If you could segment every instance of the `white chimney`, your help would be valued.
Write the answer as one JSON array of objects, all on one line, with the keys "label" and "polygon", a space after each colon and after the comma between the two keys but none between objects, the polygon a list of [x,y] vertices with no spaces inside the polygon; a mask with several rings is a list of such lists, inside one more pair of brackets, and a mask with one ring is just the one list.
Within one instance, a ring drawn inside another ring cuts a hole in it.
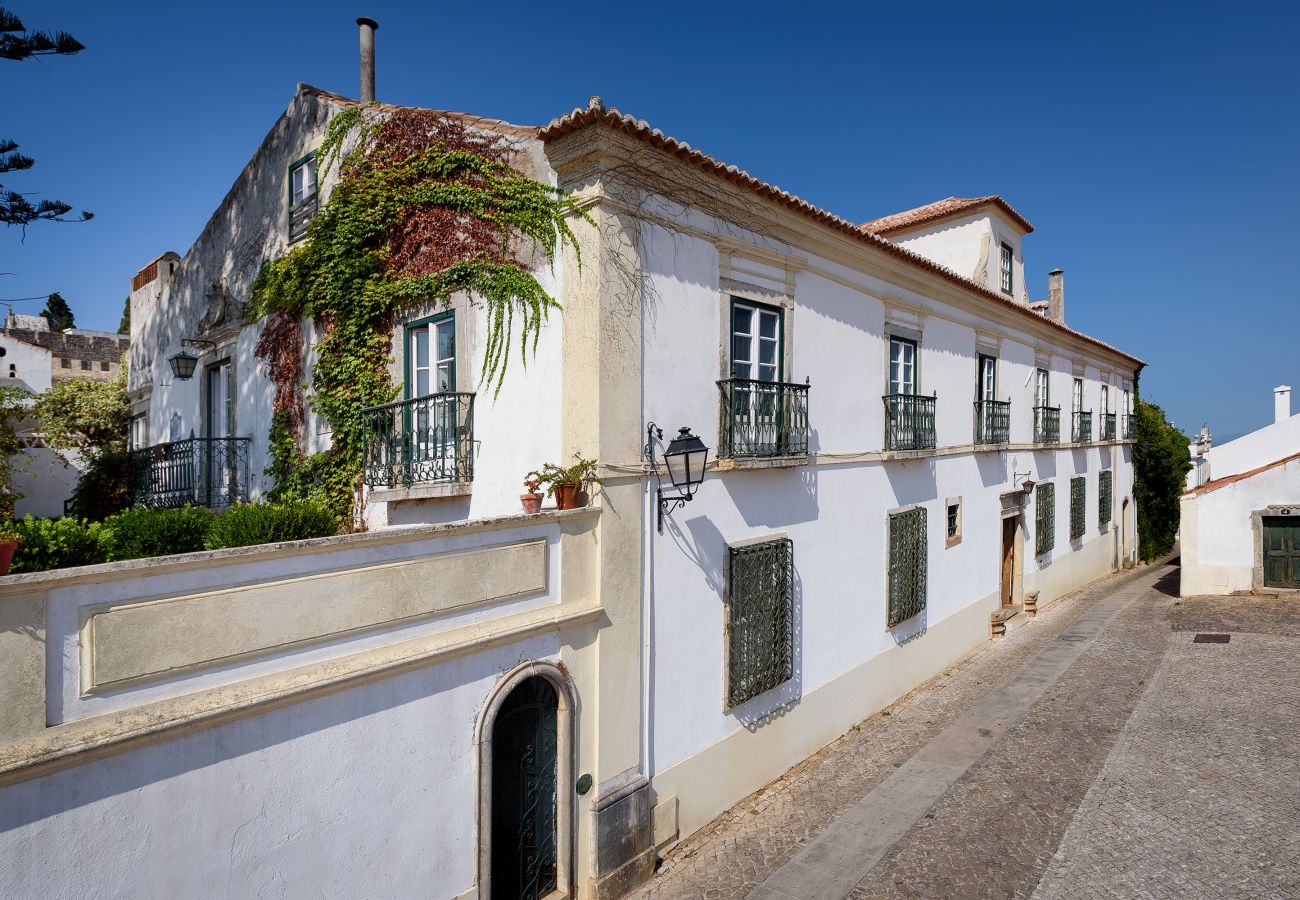
[{"label": "white chimney", "polygon": [[1291,417],[1290,397],[1291,387],[1287,385],[1281,385],[1274,389],[1275,401],[1275,422],[1280,422]]}]

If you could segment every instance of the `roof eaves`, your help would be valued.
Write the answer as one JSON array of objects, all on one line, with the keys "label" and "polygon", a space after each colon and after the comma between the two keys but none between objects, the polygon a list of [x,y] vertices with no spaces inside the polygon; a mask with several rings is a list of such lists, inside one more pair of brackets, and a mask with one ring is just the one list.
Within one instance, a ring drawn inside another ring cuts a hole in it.
[{"label": "roof eaves", "polygon": [[1207,482],[1183,494],[1183,498],[1197,496],[1254,476],[1269,470],[1300,459],[1300,453],[1296,453],[1251,470]]},{"label": "roof eaves", "polygon": [[1139,368],[1147,365],[1144,361],[1098,339],[1042,316],[1014,300],[871,232],[864,231],[856,224],[831,213],[769,183],[762,181],[733,165],[728,165],[650,126],[647,122],[622,113],[616,108],[606,108],[599,97],[592,97],[586,108],[576,108],[541,128],[536,136],[544,143],[593,125],[604,125],[650,144],[669,154],[796,211],[831,228],[943,278],[982,297],[1018,311],[1074,337],[1130,360]]}]

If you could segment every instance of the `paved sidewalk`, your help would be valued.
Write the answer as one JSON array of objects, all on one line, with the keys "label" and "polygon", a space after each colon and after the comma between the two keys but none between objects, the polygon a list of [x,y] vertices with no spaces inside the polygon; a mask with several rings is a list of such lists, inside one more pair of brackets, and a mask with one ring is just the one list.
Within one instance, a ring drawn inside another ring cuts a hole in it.
[{"label": "paved sidewalk", "polygon": [[[1176,600],[1176,567],[1161,567],[1102,582],[1045,610],[1031,625],[991,644],[792,770],[674,849],[640,897],[929,897],[1254,896],[1300,897],[1300,745],[1299,602],[1233,598]],[[1192,644],[1193,630],[1232,633],[1231,644]]]}]

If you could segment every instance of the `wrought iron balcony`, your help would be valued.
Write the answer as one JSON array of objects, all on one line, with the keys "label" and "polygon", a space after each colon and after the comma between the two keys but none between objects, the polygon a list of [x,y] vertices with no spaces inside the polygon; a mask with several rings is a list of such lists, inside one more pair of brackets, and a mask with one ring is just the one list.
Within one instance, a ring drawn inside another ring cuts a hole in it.
[{"label": "wrought iron balcony", "polygon": [[810,385],[742,379],[725,379],[717,382],[721,395],[720,409],[719,458],[756,458],[803,455],[808,453],[809,438],[808,398]]},{"label": "wrought iron balcony", "polygon": [[1010,401],[981,400],[974,403],[974,444],[1003,444],[1009,442],[1010,411]]},{"label": "wrought iron balcony", "polygon": [[1122,417],[1122,439],[1129,440],[1134,438],[1136,429],[1135,417],[1131,414],[1127,414]]},{"label": "wrought iron balcony", "polygon": [[250,439],[233,437],[211,438],[190,438],[134,450],[128,454],[129,470],[128,475],[130,495],[134,504],[155,508],[175,508],[190,505],[219,509],[248,500]]},{"label": "wrought iron balcony", "polygon": [[1090,442],[1092,438],[1092,410],[1083,410],[1072,413],[1072,443]]},{"label": "wrought iron balcony", "polygon": [[1060,426],[1060,407],[1038,406],[1034,408],[1034,444],[1059,444]]},{"label": "wrought iron balcony", "polygon": [[886,421],[885,449],[890,451],[932,449],[936,446],[935,420],[936,396],[929,397],[912,394],[890,394],[883,397]]},{"label": "wrought iron balcony", "polygon": [[1117,415],[1113,413],[1103,413],[1101,416],[1101,432],[1100,439],[1106,441],[1112,441],[1116,439],[1116,435]]},{"label": "wrought iron balcony", "polygon": [[473,415],[475,394],[443,392],[362,410],[363,442],[362,474],[365,485],[374,488],[397,488],[420,484],[472,481],[473,472]]},{"label": "wrought iron balcony", "polygon": [[305,237],[310,222],[318,210],[319,202],[318,193],[314,193],[290,208],[289,217],[289,242],[295,242]]}]

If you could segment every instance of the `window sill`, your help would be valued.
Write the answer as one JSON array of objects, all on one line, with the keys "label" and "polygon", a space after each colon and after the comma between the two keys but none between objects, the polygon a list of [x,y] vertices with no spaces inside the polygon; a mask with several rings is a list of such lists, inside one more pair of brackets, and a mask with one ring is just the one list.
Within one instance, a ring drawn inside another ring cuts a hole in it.
[{"label": "window sill", "polygon": [[927,449],[904,450],[890,450],[882,451],[882,459],[887,461],[890,460],[910,460],[930,457],[938,455],[939,452],[937,448],[925,448]]},{"label": "window sill", "polygon": [[370,488],[367,501],[387,503],[466,496],[472,495],[472,481],[457,481],[414,485],[402,488]]},{"label": "window sill", "polygon": [[784,468],[791,468],[809,464],[810,460],[809,453],[764,457],[721,458],[716,461],[716,470],[720,472],[756,470]]}]

